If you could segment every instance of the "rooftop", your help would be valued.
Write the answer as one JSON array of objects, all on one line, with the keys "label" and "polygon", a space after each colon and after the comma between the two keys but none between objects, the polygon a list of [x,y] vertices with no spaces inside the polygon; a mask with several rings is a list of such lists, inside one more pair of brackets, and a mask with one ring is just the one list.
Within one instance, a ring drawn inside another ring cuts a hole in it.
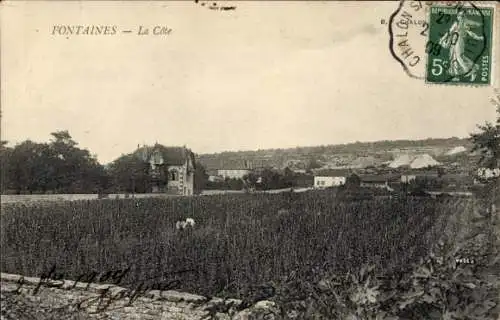
[{"label": "rooftop", "polygon": [[146,146],[140,147],[133,153],[136,155],[141,156],[143,160],[148,161],[154,156],[155,158],[160,156],[167,165],[182,165],[185,163],[186,159],[191,158],[194,166],[195,163],[194,154],[191,150],[186,148],[187,147],[164,146],[160,144],[156,144],[153,146]]},{"label": "rooftop", "polygon": [[401,176],[400,174],[383,174],[379,175],[364,175],[360,176],[360,178],[362,182],[374,182],[372,183],[381,182],[389,182],[399,180]]},{"label": "rooftop", "polygon": [[347,169],[320,169],[315,171],[314,176],[333,177],[345,177],[349,176],[353,173],[351,170]]}]

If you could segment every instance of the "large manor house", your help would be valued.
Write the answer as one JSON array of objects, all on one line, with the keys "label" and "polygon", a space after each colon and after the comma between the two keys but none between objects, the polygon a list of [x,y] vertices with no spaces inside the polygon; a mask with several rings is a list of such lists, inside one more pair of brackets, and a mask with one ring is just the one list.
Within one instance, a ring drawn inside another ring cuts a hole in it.
[{"label": "large manor house", "polygon": [[135,153],[144,161],[149,164],[149,174],[152,179],[151,189],[153,193],[163,193],[179,195],[193,195],[194,191],[194,183],[195,161],[194,153],[185,147],[167,147],[156,143],[153,147],[145,146],[139,147]]}]

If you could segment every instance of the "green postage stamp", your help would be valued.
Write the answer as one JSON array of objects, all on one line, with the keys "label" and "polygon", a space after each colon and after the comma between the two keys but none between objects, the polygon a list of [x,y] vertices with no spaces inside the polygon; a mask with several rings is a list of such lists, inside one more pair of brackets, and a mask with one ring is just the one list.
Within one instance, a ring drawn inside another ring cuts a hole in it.
[{"label": "green postage stamp", "polygon": [[494,11],[491,7],[437,6],[432,6],[430,11],[429,24],[429,37],[426,47],[427,60],[426,71],[426,83],[439,83],[481,85],[491,85],[492,67],[492,59]]}]

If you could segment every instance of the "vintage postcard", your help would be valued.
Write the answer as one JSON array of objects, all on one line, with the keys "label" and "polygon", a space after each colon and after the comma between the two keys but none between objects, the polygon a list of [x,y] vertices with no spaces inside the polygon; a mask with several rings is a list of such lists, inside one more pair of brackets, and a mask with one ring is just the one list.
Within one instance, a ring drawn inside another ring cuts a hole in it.
[{"label": "vintage postcard", "polygon": [[339,320],[498,319],[500,311],[500,5],[494,1],[73,1],[6,1],[0,3],[1,122],[0,177],[1,204],[0,223],[1,319],[206,319]]}]

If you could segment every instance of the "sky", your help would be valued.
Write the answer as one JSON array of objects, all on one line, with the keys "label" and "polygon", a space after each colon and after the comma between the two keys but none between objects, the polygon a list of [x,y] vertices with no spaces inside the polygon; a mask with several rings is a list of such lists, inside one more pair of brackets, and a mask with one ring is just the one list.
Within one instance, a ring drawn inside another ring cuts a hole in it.
[{"label": "sky", "polygon": [[[490,102],[494,87],[474,87],[426,84],[424,80],[410,78],[390,54],[388,26],[380,24],[398,7],[395,2],[274,2],[255,1],[231,2],[236,11],[214,11],[193,2],[154,2],[6,1],[1,6],[1,136],[12,144],[29,139],[40,142],[49,140],[51,131],[67,130],[82,148],[87,148],[104,164],[123,154],[131,152],[140,144],[159,143],[170,146],[187,146],[197,153],[320,145],[392,139],[422,139],[432,137],[465,137],[480,123],[495,120],[495,109]],[[119,31],[114,35],[52,35],[55,25],[115,25]],[[172,31],[167,35],[137,35],[140,25],[151,30],[155,26],[165,26]],[[132,30],[126,35],[122,30]]]}]

